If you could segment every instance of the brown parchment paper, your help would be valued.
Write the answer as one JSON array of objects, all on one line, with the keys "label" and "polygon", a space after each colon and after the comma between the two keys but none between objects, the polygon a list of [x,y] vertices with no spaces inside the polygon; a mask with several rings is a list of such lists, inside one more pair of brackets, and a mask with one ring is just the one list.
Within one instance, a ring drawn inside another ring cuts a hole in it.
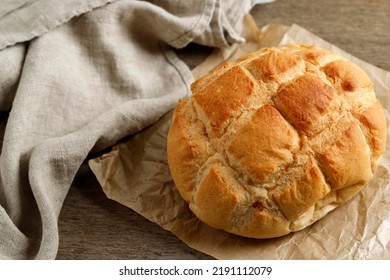
[{"label": "brown parchment paper", "polygon": [[[265,240],[258,240],[240,237],[211,228],[199,221],[191,212],[176,190],[169,171],[166,154],[166,137],[170,125],[171,111],[152,126],[140,133],[114,146],[110,152],[89,161],[89,165],[96,176],[108,198],[112,199],[132,209],[149,220],[172,232],[189,246],[219,259],[336,259],[390,259],[390,153],[388,147],[374,177],[364,189],[351,200],[335,209],[322,219],[306,229],[283,237]],[[259,30],[250,16],[247,16],[243,33],[246,40],[245,45],[235,45],[228,49],[214,51],[204,62],[193,70],[194,78],[199,77],[226,59],[232,60],[245,53],[251,52],[261,47],[272,46],[294,42],[299,43],[314,44],[333,51],[349,59],[364,69],[374,81],[377,96],[384,107],[388,123],[390,107],[390,73],[357,59],[299,26],[268,25]]]}]

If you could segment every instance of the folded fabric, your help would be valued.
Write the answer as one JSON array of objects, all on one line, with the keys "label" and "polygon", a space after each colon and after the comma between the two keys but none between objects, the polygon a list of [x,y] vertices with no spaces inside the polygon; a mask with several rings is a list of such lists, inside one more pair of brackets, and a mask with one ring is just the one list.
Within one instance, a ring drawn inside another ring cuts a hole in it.
[{"label": "folded fabric", "polygon": [[192,78],[189,68],[176,57],[171,47],[182,48],[192,42],[222,48],[232,43],[241,42],[239,24],[251,7],[251,1],[217,0],[198,0],[190,1],[170,0],[140,1],[130,0],[110,1],[8,0],[0,9],[0,98],[0,110],[10,110],[5,132],[0,160],[0,259],[55,259],[58,247],[58,218],[62,205],[76,172],[89,153],[99,151],[112,145],[125,136],[134,134],[155,122],[175,105],[178,99],[187,96]]},{"label": "folded fabric", "polygon": [[95,8],[100,7],[108,3],[118,1],[116,0],[69,0],[65,1],[61,0],[3,0],[0,7],[0,49],[13,45],[19,42],[25,42],[46,32],[68,21],[74,17],[90,11]]}]

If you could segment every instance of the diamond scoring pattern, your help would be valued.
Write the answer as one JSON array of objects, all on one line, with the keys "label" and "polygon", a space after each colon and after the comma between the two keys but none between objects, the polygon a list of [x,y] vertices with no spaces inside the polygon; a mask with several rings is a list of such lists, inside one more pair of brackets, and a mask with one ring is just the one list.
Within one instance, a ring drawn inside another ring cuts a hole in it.
[{"label": "diamond scoring pattern", "polygon": [[[379,132],[385,122],[384,117],[373,118],[370,107],[377,109],[378,105],[371,82],[367,81],[365,74],[355,65],[348,69],[350,63],[331,52],[318,49],[312,46],[296,45],[289,45],[277,48],[265,49],[240,59],[236,63],[228,64],[213,72],[213,79],[202,78],[202,88],[194,92],[192,98],[201,109],[203,117],[196,112],[206,127],[219,133],[208,136],[211,144],[221,160],[217,161],[209,160],[205,162],[214,168],[201,168],[200,178],[207,178],[211,176],[209,172],[217,172],[223,166],[234,173],[227,180],[222,174],[219,179],[225,183],[228,191],[237,191],[237,185],[241,185],[241,191],[255,193],[254,197],[242,195],[236,197],[236,217],[233,222],[219,221],[220,228],[245,235],[243,228],[231,229],[237,227],[237,218],[243,215],[238,205],[242,204],[259,213],[255,219],[265,219],[270,223],[282,225],[275,231],[277,235],[282,235],[292,230],[291,225],[307,214],[311,207],[331,193],[344,188],[356,189],[357,185],[366,183],[371,176],[379,157],[384,151],[385,140]],[[264,98],[264,93],[257,93],[266,85],[268,97]],[[355,91],[357,97],[367,102],[353,103]],[[343,199],[348,199],[351,194],[345,190]],[[364,75],[362,81],[355,80],[358,74]],[[280,219],[288,220],[287,227],[282,223]],[[242,182],[243,173],[248,174]],[[270,202],[263,202],[267,196]],[[255,221],[248,219],[248,225]],[[264,188],[268,194],[264,196]],[[263,207],[253,207],[259,204]],[[262,236],[267,237],[266,231]]]}]

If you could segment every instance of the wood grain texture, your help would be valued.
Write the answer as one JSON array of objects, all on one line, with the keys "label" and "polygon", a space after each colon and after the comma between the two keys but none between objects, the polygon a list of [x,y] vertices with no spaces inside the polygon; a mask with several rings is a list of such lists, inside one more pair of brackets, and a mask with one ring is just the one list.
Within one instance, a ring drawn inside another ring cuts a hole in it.
[{"label": "wood grain texture", "polygon": [[[169,232],[150,222],[133,211],[106,198],[94,176],[85,162],[79,171],[71,187],[63,207],[59,221],[60,244],[57,259],[211,259],[211,257],[190,248]],[[278,0],[276,2],[255,7],[251,13],[259,27],[271,23],[279,23],[289,25],[295,23],[361,59],[386,70],[390,70],[390,16],[390,1],[382,0],[371,1],[367,0],[350,0],[346,1],[332,0],[317,1],[305,0],[298,1]],[[207,48],[192,45],[178,52],[179,56],[185,60],[189,66],[193,67],[202,61],[211,50]]]}]

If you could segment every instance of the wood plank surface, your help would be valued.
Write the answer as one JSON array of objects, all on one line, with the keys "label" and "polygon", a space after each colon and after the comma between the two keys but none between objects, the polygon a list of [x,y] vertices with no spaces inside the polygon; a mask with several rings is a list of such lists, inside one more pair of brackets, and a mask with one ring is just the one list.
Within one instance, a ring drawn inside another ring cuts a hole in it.
[{"label": "wood plank surface", "polygon": [[[117,203],[106,198],[94,176],[85,162],[79,171],[71,187],[63,207],[59,221],[60,244],[57,259],[213,259],[207,255],[190,248],[169,232],[150,222],[133,211]],[[390,1],[380,0],[375,1],[361,0],[342,1],[338,0],[304,0],[298,1],[278,0],[273,3],[256,6],[251,13],[259,27],[271,23],[278,23],[289,25],[295,23],[363,60],[386,70],[390,70]],[[193,45],[177,53],[192,67],[201,62],[211,49]]]}]

